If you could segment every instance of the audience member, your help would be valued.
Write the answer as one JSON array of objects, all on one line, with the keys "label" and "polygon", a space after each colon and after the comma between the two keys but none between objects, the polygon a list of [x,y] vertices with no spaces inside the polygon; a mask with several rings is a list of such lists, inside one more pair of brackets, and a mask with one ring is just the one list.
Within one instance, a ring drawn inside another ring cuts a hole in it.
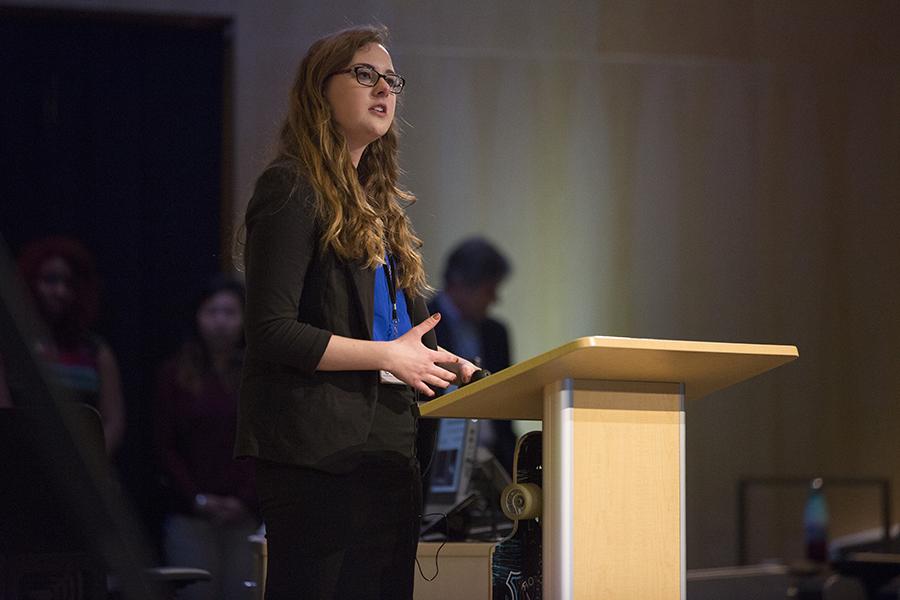
[{"label": "audience member", "polygon": [[[64,237],[48,237],[31,242],[23,249],[18,262],[20,273],[35,301],[35,305],[47,328],[48,336],[37,343],[36,353],[48,366],[56,384],[64,390],[68,398],[91,405],[101,413],[108,454],[113,455],[120,444],[125,430],[125,413],[118,366],[115,356],[107,343],[90,329],[97,319],[99,304],[99,283],[93,257],[79,241]],[[2,363],[0,365],[0,405],[26,404],[29,400],[16,398],[13,390],[8,389]]]},{"label": "audience member", "polygon": [[248,597],[243,584],[253,573],[253,557],[248,538],[259,526],[251,461],[234,461],[232,454],[236,428],[237,393],[242,363],[244,290],[240,283],[220,276],[213,280],[201,294],[195,306],[193,334],[163,367],[159,377],[157,415],[157,444],[163,477],[172,498],[164,526],[165,561],[171,565],[196,567],[211,571],[211,582],[192,584],[180,592],[179,598],[227,600]]}]

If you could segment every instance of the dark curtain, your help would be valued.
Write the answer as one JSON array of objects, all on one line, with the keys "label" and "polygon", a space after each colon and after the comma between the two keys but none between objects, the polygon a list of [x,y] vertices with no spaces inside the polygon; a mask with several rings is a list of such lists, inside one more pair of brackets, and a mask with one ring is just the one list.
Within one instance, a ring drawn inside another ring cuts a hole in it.
[{"label": "dark curtain", "polygon": [[125,484],[153,530],[156,524],[156,488],[151,445],[153,391],[158,364],[175,347],[191,321],[190,308],[197,290],[220,266],[223,145],[223,97],[229,28],[226,19],[180,19],[151,16],[0,9],[0,166],[0,232],[15,254],[31,239],[59,233],[80,239],[95,255],[102,282],[101,317],[95,328],[109,343],[119,359],[129,426],[117,462]]}]

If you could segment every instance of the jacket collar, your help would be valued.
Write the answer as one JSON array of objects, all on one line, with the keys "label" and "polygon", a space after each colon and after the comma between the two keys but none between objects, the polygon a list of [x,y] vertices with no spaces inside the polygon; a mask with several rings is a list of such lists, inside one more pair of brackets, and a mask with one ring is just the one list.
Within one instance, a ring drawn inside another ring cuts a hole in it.
[{"label": "jacket collar", "polygon": [[358,308],[363,318],[367,333],[367,339],[371,340],[373,336],[372,328],[372,324],[374,317],[374,270],[365,268],[357,263],[352,263],[347,266],[351,273],[351,278],[356,289],[355,297],[357,302]]}]

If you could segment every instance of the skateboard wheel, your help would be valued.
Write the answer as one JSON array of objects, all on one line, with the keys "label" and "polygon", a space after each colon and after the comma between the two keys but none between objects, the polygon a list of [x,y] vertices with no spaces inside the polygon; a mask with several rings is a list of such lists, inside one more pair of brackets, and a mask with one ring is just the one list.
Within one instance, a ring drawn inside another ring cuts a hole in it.
[{"label": "skateboard wheel", "polygon": [[512,520],[522,520],[539,518],[541,515],[542,501],[541,488],[535,483],[523,483],[521,484],[511,484],[506,486],[501,495],[501,507],[505,515]]}]

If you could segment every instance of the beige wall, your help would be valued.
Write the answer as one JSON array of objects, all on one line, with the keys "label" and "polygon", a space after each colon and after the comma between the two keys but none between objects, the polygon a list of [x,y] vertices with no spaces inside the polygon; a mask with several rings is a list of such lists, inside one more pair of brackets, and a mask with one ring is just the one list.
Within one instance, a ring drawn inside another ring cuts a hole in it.
[{"label": "beige wall", "polygon": [[[900,42],[900,4],[895,2],[729,1],[474,2],[344,1],[335,2],[171,0],[70,1],[37,5],[229,15],[235,18],[235,199],[241,209],[270,150],[296,62],[315,36],[347,24],[378,20],[392,27],[394,64],[411,80],[402,108],[406,126],[403,160],[409,186],[421,199],[410,213],[426,242],[425,255],[435,284],[444,252],[463,234],[486,233],[511,255],[517,270],[497,311],[512,325],[517,358],[525,358],[577,336],[593,334],[798,344],[802,359],[792,366],[695,403],[688,408],[688,560],[691,567],[731,564],[735,559],[735,488],[741,475],[827,474],[885,476],[900,485],[900,372],[896,349],[900,333],[900,209]],[[872,525],[876,517],[844,515],[840,521]],[[776,516],[782,524],[800,519],[791,514]]]}]

